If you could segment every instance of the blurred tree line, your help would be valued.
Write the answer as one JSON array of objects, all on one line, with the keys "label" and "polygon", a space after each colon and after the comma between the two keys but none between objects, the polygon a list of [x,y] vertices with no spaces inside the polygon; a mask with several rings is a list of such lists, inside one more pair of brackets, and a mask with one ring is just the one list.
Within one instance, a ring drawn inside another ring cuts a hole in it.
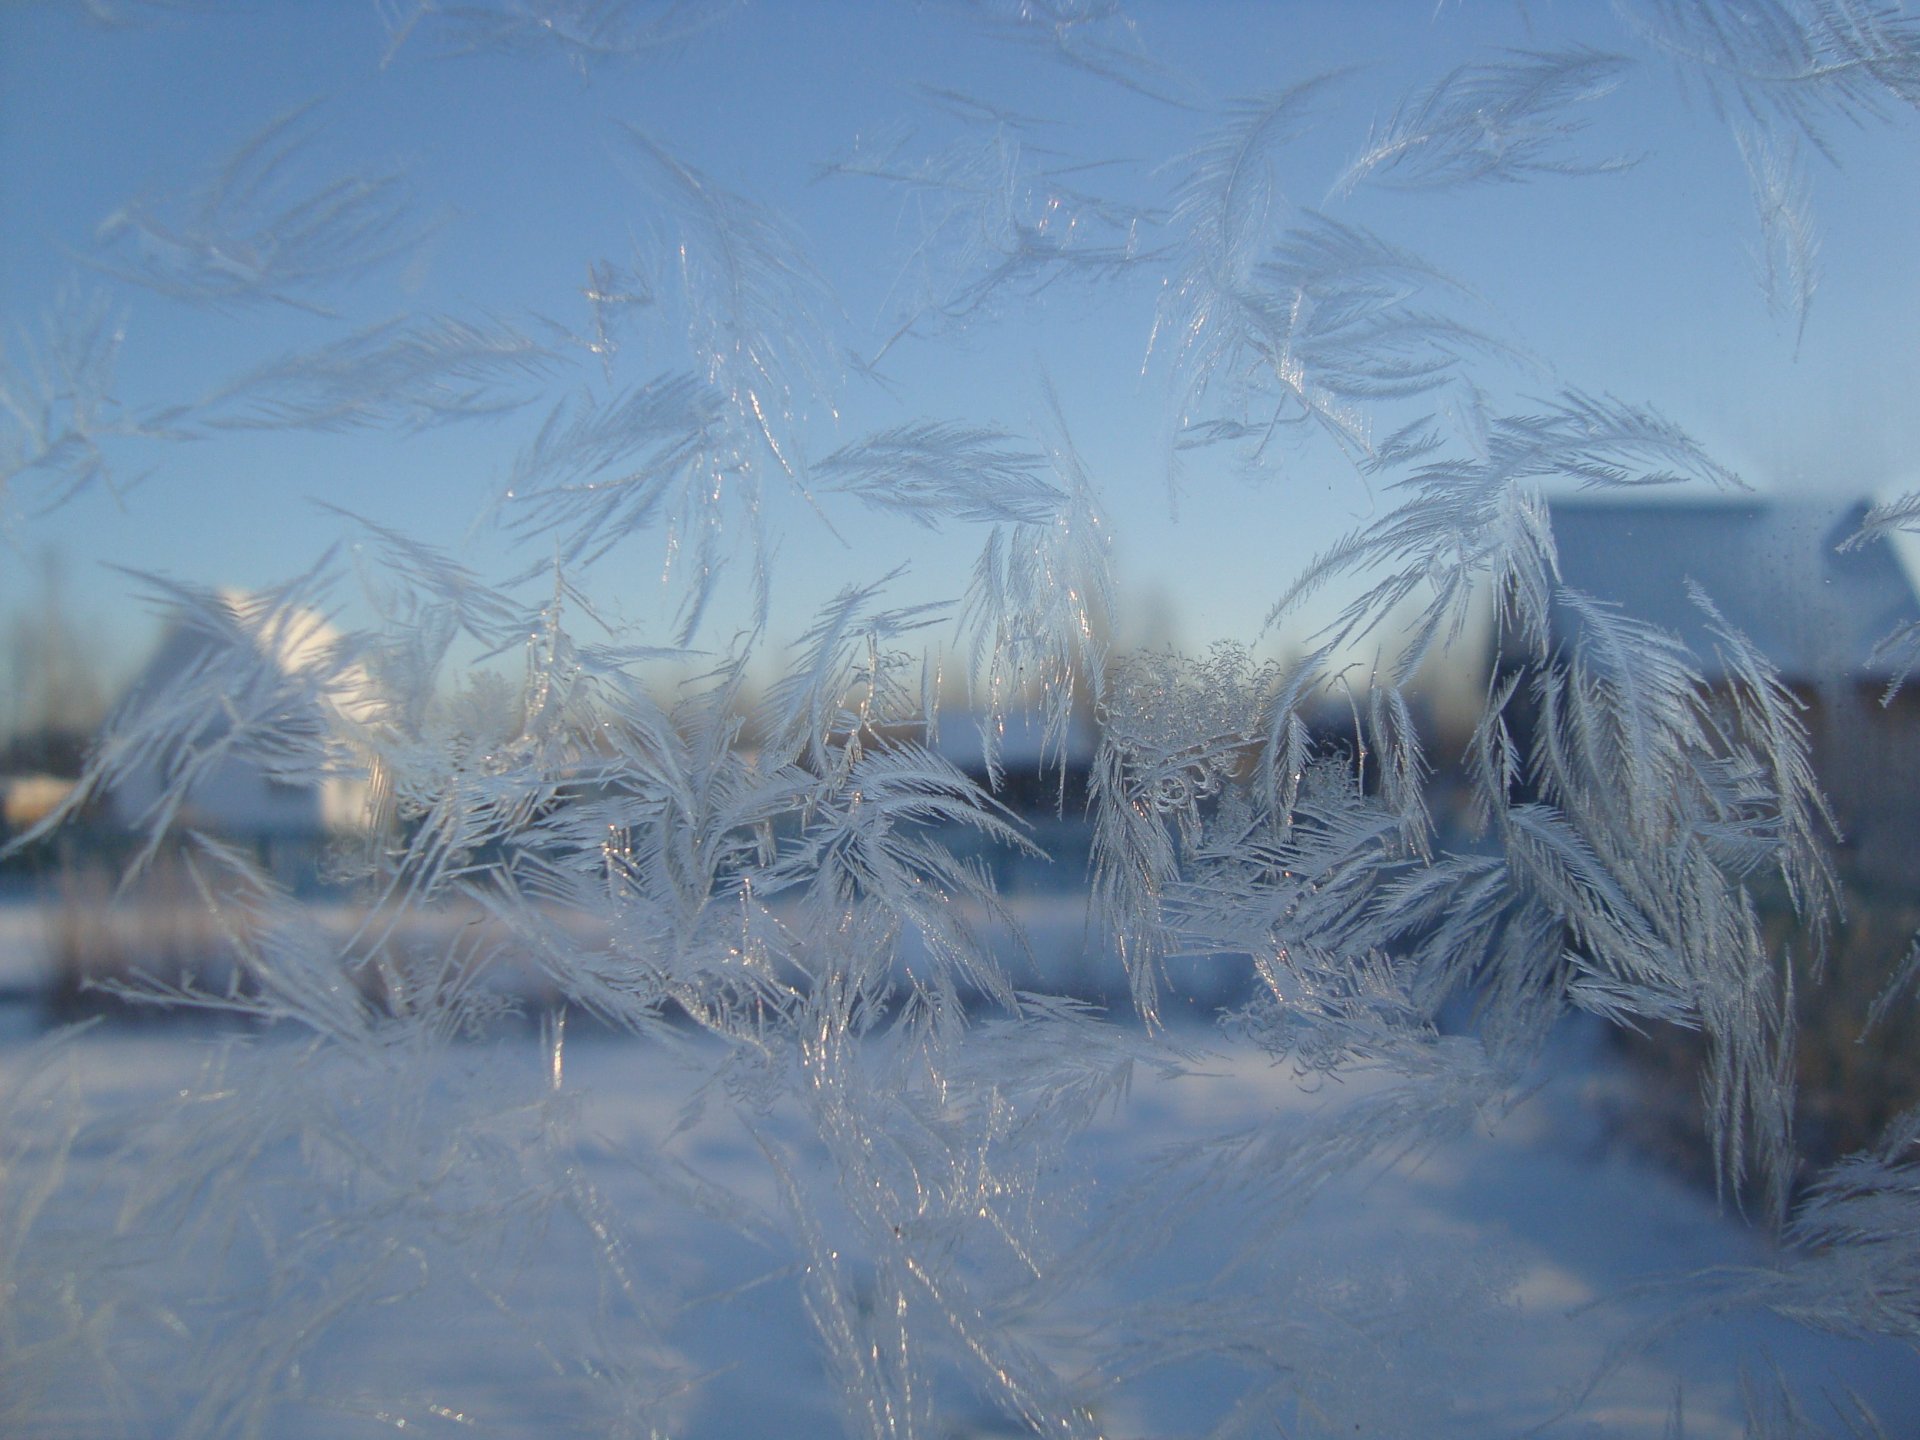
[{"label": "blurred tree line", "polygon": [[68,778],[77,777],[107,704],[100,659],[70,608],[64,568],[56,552],[48,549],[38,557],[39,582],[34,600],[5,618],[0,655],[0,775],[48,774]]}]

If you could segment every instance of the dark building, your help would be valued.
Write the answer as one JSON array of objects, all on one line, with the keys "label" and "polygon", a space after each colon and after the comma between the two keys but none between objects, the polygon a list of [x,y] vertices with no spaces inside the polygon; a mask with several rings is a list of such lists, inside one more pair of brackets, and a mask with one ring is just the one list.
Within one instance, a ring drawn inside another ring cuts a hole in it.
[{"label": "dark building", "polygon": [[[1564,586],[1620,606],[1627,614],[1672,632],[1689,644],[1710,687],[1726,678],[1704,615],[1688,594],[1688,581],[1698,584],[1724,617],[1769,657],[1803,705],[1815,763],[1843,833],[1844,866],[1853,878],[1869,884],[1911,886],[1920,882],[1920,676],[1894,689],[1900,667],[1883,643],[1899,626],[1920,618],[1915,586],[1895,546],[1884,541],[1842,549],[1864,520],[1868,505],[1743,498],[1691,503],[1616,503],[1585,499],[1556,499],[1551,516]],[[1555,613],[1555,641],[1567,634],[1567,616]]]}]

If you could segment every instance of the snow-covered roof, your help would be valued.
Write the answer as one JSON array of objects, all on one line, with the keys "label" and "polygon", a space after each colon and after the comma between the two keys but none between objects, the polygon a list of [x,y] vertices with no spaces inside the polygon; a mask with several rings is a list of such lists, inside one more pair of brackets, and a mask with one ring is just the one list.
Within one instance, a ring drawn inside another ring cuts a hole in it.
[{"label": "snow-covered roof", "polygon": [[1677,633],[1694,649],[1709,679],[1719,668],[1702,613],[1688,597],[1687,580],[1698,583],[1730,623],[1747,634],[1789,679],[1828,683],[1850,676],[1886,679],[1889,665],[1874,650],[1898,623],[1920,616],[1915,587],[1895,550],[1881,542],[1841,551],[1869,509],[1867,502],[1839,503],[1750,498],[1690,503],[1622,503],[1578,498],[1551,501],[1551,517],[1564,585],[1620,606],[1634,617]]},{"label": "snow-covered roof", "polygon": [[[302,733],[334,736],[377,719],[382,702],[364,664],[340,662],[341,636],[322,614],[302,607],[276,604],[243,591],[222,589],[214,599],[230,629],[243,634],[280,675],[300,678],[312,692],[279,718],[281,725]],[[363,776],[341,773],[291,781],[243,750],[220,759],[189,790],[181,817],[184,823],[228,834],[283,836],[354,830],[367,822],[367,782]],[[134,706],[166,696],[172,686],[216,658],[221,641],[205,626],[182,618],[169,627],[127,691]],[[141,765],[121,777],[108,790],[111,811],[123,824],[142,824],[169,783],[156,765]],[[191,743],[205,745],[227,731],[228,717],[214,710]]]}]

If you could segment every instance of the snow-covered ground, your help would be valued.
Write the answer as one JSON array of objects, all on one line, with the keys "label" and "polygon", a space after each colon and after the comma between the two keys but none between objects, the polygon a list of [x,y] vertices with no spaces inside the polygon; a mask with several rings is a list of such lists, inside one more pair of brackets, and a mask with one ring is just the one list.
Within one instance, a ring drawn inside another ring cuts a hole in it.
[{"label": "snow-covered ground", "polygon": [[[1766,1245],[1703,1198],[1608,1144],[1595,1113],[1608,1076],[1588,1032],[1562,1036],[1551,1078],[1514,1110],[1430,1151],[1373,1163],[1314,1195],[1254,1257],[1243,1251],[1242,1215],[1224,1200],[1146,1257],[1079,1280],[1065,1306],[1035,1309],[1031,1337],[1108,1435],[1234,1434],[1232,1405],[1256,1376],[1281,1376],[1301,1433],[1438,1436],[1743,1434],[1741,1376],[1789,1386],[1809,1413],[1840,1434],[1830,1403],[1864,1399],[1891,1435],[1920,1434],[1920,1362],[1899,1347],[1842,1342],[1751,1313],[1709,1318],[1640,1344],[1673,1297],[1634,1293],[1637,1281],[1705,1267],[1769,1263]],[[829,1436],[844,1433],[801,1297],[801,1259],[756,1219],[779,1211],[781,1182],[769,1155],[806,1159],[806,1143],[777,1129],[749,1135],[724,1102],[688,1109],[717,1055],[704,1041],[678,1048],[574,1029],[559,1079],[578,1144],[565,1157],[599,1207],[588,1227],[546,1216],[475,1252],[448,1249],[396,1199],[376,1265],[353,1270],[349,1245],[281,1266],[272,1292],[197,1314],[192,1272],[170,1298],[165,1259],[125,1255],[126,1295],[91,1314],[105,1350],[51,1348],[22,1435],[254,1434],[291,1437],[375,1434]],[[111,1129],[158,1098],[192,1093],[211,1106],[235,1101],[230,1040],[201,1027],[103,1025],[72,1039],[56,1062],[31,1044],[17,1012],[0,1038],[0,1080],[12,1145],[56,1115],[92,1117],[58,1176],[35,1171],[49,1151],[17,1152],[0,1194],[0,1259],[37,1184],[55,1181],[60,1208],[42,1213],[13,1262],[15,1294],[49,1293],[45,1268],[109,1253],[146,1178],[123,1169],[142,1137]],[[1195,1050],[1188,1075],[1137,1075],[1129,1096],[1083,1135],[1077,1205],[1091,1215],[1174,1144],[1251,1125],[1276,1129],[1337,1115],[1378,1088],[1366,1079],[1314,1087],[1197,1027],[1176,1037]],[[246,1375],[149,1372],[190,1335],[220,1339],[224,1366],[282,1367],[289,1375],[255,1431],[238,1414],[210,1423],[193,1405]],[[284,1247],[311,1242],[297,1216],[328,1213],[329,1196],[311,1193],[316,1161],[283,1173],[266,1152],[219,1174],[257,1177],[241,1213]],[[452,1092],[551,1079],[552,1051],[529,1031],[447,1050]],[[1183,1358],[1193,1302],[1217,1294],[1220,1306],[1272,1306],[1269,1344],[1234,1360]],[[1021,1434],[957,1376],[939,1376],[941,1436]],[[248,1073],[302,1083],[303,1048],[270,1038],[249,1042]],[[34,1088],[32,1069],[67,1065],[73,1088],[51,1100]],[[241,1233],[212,1240],[224,1265],[257,1243]],[[187,1212],[182,1266],[206,1263]],[[258,1334],[217,1335],[250,1306]],[[1111,1325],[1133,1323],[1139,1344],[1113,1347]],[[0,1339],[44,1343],[15,1317]],[[611,1287],[607,1256],[619,1255],[630,1289]],[[1104,1370],[1077,1374],[1076,1355],[1106,1354]],[[1082,1334],[1080,1317],[1097,1313],[1109,1329]],[[382,1107],[377,1093],[340,1102]],[[828,1175],[789,1177],[831,1189]]]}]

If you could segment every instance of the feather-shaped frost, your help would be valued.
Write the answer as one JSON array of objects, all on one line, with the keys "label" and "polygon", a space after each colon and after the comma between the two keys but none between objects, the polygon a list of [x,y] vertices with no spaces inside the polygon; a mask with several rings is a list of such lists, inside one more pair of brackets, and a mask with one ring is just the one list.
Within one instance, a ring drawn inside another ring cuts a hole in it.
[{"label": "feather-shaped frost", "polygon": [[1825,845],[1839,836],[1837,823],[1815,773],[1808,730],[1801,716],[1804,706],[1786,686],[1776,666],[1747,637],[1728,622],[1699,585],[1689,582],[1689,596],[1705,616],[1727,673],[1736,743],[1748,747],[1754,765],[1765,773],[1762,806],[1771,820],[1774,861],[1796,908],[1806,920],[1817,941],[1840,910],[1839,887]]},{"label": "feather-shaped frost", "polygon": [[[1304,410],[1333,412],[1340,403],[1418,395],[1436,387],[1467,351],[1498,349],[1493,341],[1463,325],[1411,303],[1415,294],[1458,291],[1453,281],[1418,256],[1365,230],[1314,214],[1286,234],[1257,267],[1256,278],[1265,296],[1279,299],[1289,312],[1283,329],[1273,329],[1278,315],[1261,317],[1276,338],[1285,336],[1278,349],[1282,382],[1299,390],[1296,398]],[[1301,373],[1297,382],[1287,372],[1296,365]],[[1321,392],[1331,398],[1324,402],[1311,398]]]},{"label": "feather-shaped frost", "polygon": [[1337,76],[1325,75],[1304,80],[1274,95],[1241,101],[1229,107],[1219,128],[1179,160],[1181,178],[1176,194],[1175,222],[1187,230],[1195,256],[1216,288],[1229,288],[1247,274],[1262,248],[1277,232],[1285,200],[1275,162],[1285,147],[1306,132]]},{"label": "feather-shaped frost", "polygon": [[792,428],[799,412],[827,391],[832,365],[822,313],[831,303],[828,287],[808,258],[800,234],[780,216],[681,161],[644,132],[627,125],[619,155],[626,171],[662,213],[661,246],[676,270],[692,365],[723,396],[739,431],[757,437],[784,474],[801,484],[804,464],[795,449]]},{"label": "feather-shaped frost", "polygon": [[845,588],[818,613],[812,626],[796,641],[794,664],[765,692],[757,724],[775,753],[794,758],[823,774],[859,753],[859,744],[879,726],[912,718],[919,693],[902,679],[912,659],[892,646],[899,637],[935,624],[945,606],[934,604],[883,610],[877,605],[886,581]]},{"label": "feather-shaped frost", "polygon": [[[388,630],[418,638],[464,634],[493,652],[526,635],[533,625],[527,607],[486,582],[475,569],[439,548],[335,506],[321,507],[354,524],[378,562],[362,566],[361,577],[369,596]],[[413,668],[416,678],[429,678],[438,667],[437,661]]]},{"label": "feather-shaped frost", "polygon": [[531,338],[500,322],[469,322],[448,315],[386,321],[310,351],[288,355],[249,372],[198,404],[196,420],[223,429],[309,428],[327,430],[390,425],[413,431],[458,420],[505,415],[533,400],[529,385],[549,368],[554,357]]},{"label": "feather-shaped frost", "polygon": [[556,559],[566,567],[593,565],[635,535],[657,526],[663,532],[661,580],[679,582],[683,594],[676,631],[677,643],[689,642],[729,560],[744,548],[762,598],[765,593],[765,541],[761,524],[759,466],[751,450],[758,442],[741,432],[723,391],[693,375],[668,374],[603,400],[588,397],[571,406],[559,404],[514,462],[504,496],[510,527],[524,537],[554,534],[557,548],[521,572],[521,580],[542,572]]},{"label": "feather-shaped frost", "polygon": [[[1035,854],[1014,817],[954,766],[920,747],[903,744],[865,748],[840,776],[807,797],[805,824],[796,845],[763,875],[758,888],[767,896],[803,884],[815,924],[862,912],[887,915],[918,932],[936,969],[924,983],[942,1009],[956,1005],[955,975],[1003,1007],[1014,1008],[1015,997],[1002,969],[964,912],[970,910],[1007,925],[1011,918],[996,904],[990,879],[982,870],[955,858],[939,836],[939,827],[966,826],[1001,844]],[[885,950],[850,953],[836,943],[821,947],[824,963],[869,967]]]},{"label": "feather-shaped frost", "polygon": [[655,304],[653,289],[645,275],[623,269],[605,261],[597,261],[588,266],[588,282],[580,291],[588,306],[590,333],[584,336],[574,335],[563,326],[555,327],[570,340],[600,360],[606,380],[612,383],[614,363],[621,342],[620,333],[629,314]]},{"label": "feather-shaped frost", "polygon": [[1493,582],[1503,621],[1537,654],[1545,648],[1550,598],[1559,572],[1540,482],[1560,478],[1591,488],[1658,486],[1690,480],[1723,487],[1741,487],[1740,479],[1658,411],[1570,391],[1539,413],[1501,417],[1490,424],[1484,457],[1427,462],[1395,486],[1409,496],[1395,511],[1341,541],[1310,563],[1268,614],[1270,626],[1337,576],[1379,567],[1386,576],[1350,603],[1326,630],[1330,642],[1372,632],[1404,603],[1428,592],[1398,666],[1404,680],[1437,643],[1447,644],[1460,633],[1473,587],[1482,579]]},{"label": "feather-shaped frost", "polygon": [[1797,342],[1804,332],[1817,275],[1818,232],[1799,151],[1801,140],[1837,164],[1840,155],[1830,136],[1834,120],[1856,125],[1920,107],[1920,21],[1900,7],[1877,0],[1757,0],[1726,8],[1685,0],[1625,0],[1617,6],[1632,27],[1673,61],[1683,86],[1701,85],[1733,132],[1746,166],[1760,231],[1757,269],[1769,308],[1792,324]]},{"label": "feather-shaped frost", "polygon": [[1673,60],[1685,83],[1703,84],[1721,109],[1739,109],[1764,127],[1785,124],[1831,155],[1826,126],[1835,119],[1856,123],[1920,104],[1920,23],[1900,7],[1877,0],[1745,0],[1736,8],[1687,0],[1623,0],[1617,7],[1635,30]]},{"label": "feather-shaped frost", "polygon": [[722,21],[734,0],[379,0],[389,35],[387,64],[418,35],[434,55],[447,56],[493,53],[531,56],[554,54],[585,74],[601,63],[674,53],[699,34]]},{"label": "feather-shaped frost", "polygon": [[1896,1118],[1874,1149],[1843,1159],[1817,1178],[1788,1229],[1796,1252],[1778,1278],[1756,1283],[1757,1299],[1816,1328],[1839,1333],[1886,1335],[1914,1343],[1920,1336],[1920,1247],[1915,1244],[1920,1216],[1920,1173],[1914,1164],[1920,1126],[1912,1112]]},{"label": "feather-shaped frost", "polygon": [[1043,718],[1042,763],[1063,757],[1076,698],[1099,701],[1106,665],[1104,637],[1115,605],[1107,536],[1092,479],[1074,447],[1050,383],[1045,387],[1056,431],[1049,454],[1058,500],[1045,520],[994,526],[975,566],[962,603],[960,626],[967,633],[973,679],[984,688],[983,756],[993,785],[1000,783],[998,735],[1009,710],[1017,703],[1037,704]]},{"label": "feather-shaped frost", "polygon": [[1791,140],[1783,147],[1744,130],[1737,133],[1759,225],[1759,244],[1756,257],[1760,283],[1770,311],[1792,325],[1796,346],[1802,341],[1818,278],[1820,237],[1812,206],[1810,183],[1796,145]]},{"label": "feather-shaped frost", "polygon": [[[1676,639],[1568,591],[1559,598],[1575,618],[1575,649],[1565,668],[1550,666],[1537,677],[1538,735],[1531,766],[1560,838],[1543,846],[1548,834],[1536,818],[1511,833],[1507,851],[1527,889],[1569,927],[1576,945],[1568,959],[1586,976],[1571,998],[1617,1016],[1637,1014],[1691,1020],[1708,1038],[1707,1094],[1719,1177],[1724,1185],[1758,1174],[1774,1214],[1784,1205],[1792,1095],[1786,986],[1762,940],[1740,862],[1723,870],[1722,827],[1758,812],[1783,835],[1778,860],[1809,904],[1824,907],[1829,890],[1817,861],[1810,876],[1796,828],[1810,825],[1811,798],[1797,769],[1796,741],[1753,659],[1736,673],[1737,705],[1748,710],[1747,725],[1774,723],[1785,793],[1728,792],[1722,781],[1731,741],[1708,725],[1703,682],[1691,657]],[[1529,807],[1513,807],[1504,823],[1539,814]]]},{"label": "feather-shaped frost", "polygon": [[[1748,1308],[1766,1308],[1814,1330],[1854,1337],[1885,1337],[1911,1346],[1920,1341],[1920,1248],[1915,1245],[1916,1220],[1920,1220],[1920,1168],[1915,1162],[1920,1116],[1911,1110],[1896,1117],[1874,1146],[1836,1162],[1813,1178],[1786,1228],[1787,1246],[1773,1266],[1736,1268],[1691,1278],[1706,1282],[1704,1295],[1676,1302],[1673,1327],[1701,1314]],[[1855,1433],[1873,1436],[1877,1431],[1863,1427]]]},{"label": "feather-shaped frost", "polygon": [[1184,83],[1153,59],[1141,42],[1133,20],[1120,0],[963,0],[985,28],[1015,44],[1030,48],[1053,60],[1140,95],[1169,104],[1183,105]]},{"label": "feather-shaped frost", "polygon": [[35,512],[53,509],[93,484],[113,488],[115,442],[131,439],[177,439],[183,435],[178,410],[129,415],[115,393],[119,355],[125,339],[124,318],[115,314],[105,293],[85,294],[66,286],[49,309],[39,337],[21,332],[12,351],[0,342],[0,524],[9,520],[8,509],[22,489],[34,492],[27,502]]},{"label": "feather-shaped frost", "polygon": [[924,526],[936,527],[946,518],[982,524],[1046,525],[1059,513],[1067,497],[1045,473],[1045,456],[1016,448],[1013,438],[995,431],[951,423],[923,422],[896,427],[840,449],[819,462],[814,471],[824,490],[851,493],[873,508],[905,513]]},{"label": "feather-shaped frost", "polygon": [[[1920,532],[1920,492],[1913,492],[1874,505],[1863,519],[1857,531],[1843,541],[1839,548],[1843,551],[1852,550],[1895,534]],[[1920,619],[1898,625],[1876,644],[1874,660],[1888,662],[1891,673],[1881,703],[1888,706],[1920,661]]]},{"label": "feather-shaped frost", "polygon": [[[1241,117],[1183,160],[1186,170],[1173,220],[1182,235],[1182,270],[1163,301],[1155,335],[1166,334],[1180,425],[1188,438],[1255,438],[1254,456],[1285,426],[1306,423],[1357,460],[1372,453],[1367,402],[1418,395],[1446,383],[1465,354],[1501,349],[1497,342],[1422,299],[1458,295],[1458,287],[1422,258],[1359,227],[1323,215],[1305,214],[1279,234],[1282,201],[1269,150],[1292,136],[1327,81],[1307,83]],[[1210,393],[1224,398],[1226,414],[1206,414],[1203,408]]]},{"label": "feather-shaped frost", "polygon": [[[1173,367],[1178,451],[1231,443],[1259,461],[1294,434],[1400,483],[1396,507],[1320,557],[1275,611],[1342,577],[1365,587],[1301,662],[1283,671],[1235,650],[1111,661],[1107,526],[1056,399],[1040,445],[980,422],[863,419],[824,441],[809,422],[840,417],[829,299],[794,227],[634,130],[617,141],[645,230],[633,268],[591,265],[578,330],[433,314],[353,331],[248,373],[189,412],[130,418],[114,405],[115,319],[83,304],[0,375],[2,475],[56,498],[113,474],[113,443],[151,433],[427,425],[509,412],[572,345],[601,363],[502,460],[521,575],[495,585],[457,552],[357,520],[354,553],[375,625],[355,637],[320,629],[321,576],[265,598],[167,588],[199,647],[111,723],[73,807],[157,772],[134,810],[220,930],[234,983],[136,979],[121,994],[271,1026],[131,1128],[111,1169],[120,1216],[79,1245],[58,1210],[85,1181],[63,1120],[10,1093],[0,1156],[0,1427],[40,1433],[38,1369],[74,1359],[143,1430],[268,1434],[297,1406],[408,1429],[512,1420],[332,1385],[320,1362],[345,1321],[452,1283],[467,1313],[521,1320],[546,1390],[607,1395],[594,1433],[681,1433],[689,1412],[658,1397],[702,1385],[667,1329],[764,1286],[800,1303],[847,1431],[879,1438],[996,1428],[1086,1437],[1145,1424],[1122,1389],[1196,1364],[1225,1406],[1175,1421],[1215,1432],[1405,1430],[1438,1417],[1454,1392],[1445,1373],[1510,1277],[1392,1260],[1295,1265],[1280,1244],[1336,1176],[1382,1169],[1499,1114],[1567,1011],[1699,1029],[1720,1174],[1788,1176],[1792,999],[1755,897],[1780,876],[1810,930],[1834,904],[1826,817],[1794,699],[1763,655],[1701,599],[1727,677],[1716,694],[1674,637],[1558,587],[1548,492],[1737,479],[1655,411],[1577,392],[1501,416],[1464,372],[1502,349],[1469,323],[1472,297],[1389,233],[1291,206],[1292,145],[1333,90],[1327,79],[1230,111],[1173,167],[1172,251],[1115,181],[997,90],[920,90],[963,129],[950,146],[882,136],[826,170],[897,186],[907,218],[881,345],[960,326],[1067,282],[1133,275],[1171,255],[1155,344]],[[598,620],[574,571],[650,535],[693,629],[726,561],[750,547],[765,620],[761,496],[770,473],[939,530],[987,532],[959,615],[984,715],[985,785],[935,746],[938,669],[916,651],[945,612],[851,582],[769,673],[758,629],[690,680],[643,668],[690,657],[586,636]],[[292,117],[192,193],[127,208],[102,234],[110,269],[201,303],[314,305],[414,234],[397,176],[326,184]],[[1905,16],[1856,0],[1651,1],[1642,11],[1700,40],[1720,103],[1742,113],[1781,298],[1801,318],[1813,259],[1793,147],[1818,122],[1904,105]],[[1094,717],[1092,890],[1146,1026],[1014,987],[1026,943],[981,851],[1022,856],[1068,816],[1028,827],[996,798],[1001,724],[1034,705],[1066,796],[1069,727]],[[1624,72],[1616,57],[1572,49],[1491,56],[1407,97],[1344,180],[1419,189],[1612,167],[1577,149],[1582,119]],[[1811,1190],[1786,1261],[1740,1294],[1815,1327],[1914,1338],[1911,1125]],[[1167,991],[1203,1006],[1230,992],[1229,1035],[1310,1081],[1356,1081],[1357,1105],[1222,1123],[1138,1174],[1104,1147],[1091,1173],[1074,1144],[1144,1068],[1214,1078],[1159,1022]],[[678,46],[723,7],[624,0],[395,0],[382,6],[397,50],[560,56],[581,70]],[[276,884],[244,846],[193,831],[194,790],[227,756],[288,785],[363,784],[345,931]],[[561,1043],[568,1008],[589,1013],[702,1075],[674,1135],[734,1125],[717,1147],[587,1148]],[[1499,652],[1464,764],[1480,826],[1457,850],[1406,683],[1496,589]],[[991,0],[985,25],[1090,77],[1163,98],[1175,93],[1111,0]],[[710,1252],[649,1206],[642,1236],[582,1176],[628,1162],[619,1179],[753,1248],[722,1294],[689,1291]],[[1197,1231],[1233,1261],[1200,1276],[1109,1267]],[[594,1295],[516,1294],[516,1277],[568,1275],[532,1243],[555,1232],[582,1246]],[[504,1070],[492,1042],[518,1003],[559,1006],[529,1064]],[[1414,602],[1413,638],[1362,685],[1343,649],[1391,625]],[[613,369],[642,328],[671,347],[639,385]],[[513,675],[452,665],[466,649],[521,662]],[[1868,517],[1878,534],[1920,515],[1912,500]],[[1804,1422],[1785,1401],[1752,1428]]]},{"label": "feather-shaped frost", "polygon": [[327,560],[293,584],[265,593],[215,592],[145,576],[179,638],[174,668],[133,689],[105,723],[79,783],[67,800],[39,829],[15,838],[10,849],[59,823],[86,801],[117,791],[131,827],[144,837],[131,868],[139,869],[233,766],[254,767],[267,778],[291,787],[322,787],[353,771],[352,737],[376,715],[378,704],[354,644],[333,629],[318,608],[327,568]]},{"label": "feather-shaped frost", "polygon": [[[1410,1014],[1399,973],[1370,949],[1369,898],[1400,866],[1426,854],[1425,810],[1408,788],[1424,769],[1410,715],[1392,692],[1372,697],[1355,719],[1369,748],[1352,755],[1318,752],[1299,717],[1302,677],[1252,663],[1235,647],[1220,646],[1201,661],[1165,656],[1134,657],[1115,666],[1102,702],[1103,740],[1094,770],[1094,898],[1128,969],[1137,1009],[1152,1021],[1172,954],[1207,958],[1207,964],[1250,967],[1272,996],[1286,996],[1281,1011],[1261,1013],[1259,1025],[1293,1031],[1329,1070],[1363,1049],[1396,1045]],[[1344,966],[1373,978],[1353,987],[1341,978]],[[1394,994],[1383,1020],[1372,1007],[1390,991]]]},{"label": "feather-shaped frost", "polygon": [[557,532],[564,564],[592,563],[632,533],[646,529],[669,514],[697,534],[706,508],[700,499],[740,466],[725,444],[721,395],[693,376],[668,374],[607,399],[555,407],[533,439],[514,460],[505,494],[515,511],[508,520],[527,535]]},{"label": "feather-shaped frost", "polygon": [[1155,213],[1094,187],[1102,174],[1124,170],[1124,161],[1080,162],[1044,133],[1045,123],[947,90],[928,88],[927,103],[961,122],[956,137],[929,151],[916,130],[867,141],[821,168],[822,176],[871,179],[895,188],[902,196],[902,221],[919,235],[888,293],[886,337],[864,364],[871,369],[910,334],[929,338],[984,318],[1017,301],[1030,301],[1062,282],[1115,280],[1155,258],[1141,238],[1157,222]]},{"label": "feather-shaped frost", "polygon": [[423,236],[423,228],[411,215],[411,191],[398,172],[315,180],[302,154],[312,143],[310,104],[283,115],[248,139],[210,176],[185,193],[133,202],[105,220],[96,228],[97,264],[120,278],[193,303],[225,309],[268,302],[321,311],[317,296],[406,250]]},{"label": "feather-shaped frost", "polygon": [[1335,186],[1344,193],[1364,182],[1406,188],[1434,188],[1494,181],[1521,181],[1545,174],[1590,174],[1623,169],[1633,162],[1621,157],[1584,160],[1567,149],[1586,123],[1572,114],[1573,107],[1597,102],[1617,89],[1629,63],[1624,57],[1579,46],[1558,52],[1514,52],[1496,61],[1459,66],[1426,90],[1404,101],[1385,125],[1376,130]]}]

